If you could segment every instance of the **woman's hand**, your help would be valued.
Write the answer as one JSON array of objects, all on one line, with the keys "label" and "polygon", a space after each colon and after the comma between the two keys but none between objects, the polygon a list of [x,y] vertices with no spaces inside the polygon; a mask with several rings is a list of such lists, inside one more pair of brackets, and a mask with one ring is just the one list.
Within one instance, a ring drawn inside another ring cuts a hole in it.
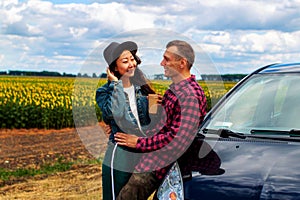
[{"label": "woman's hand", "polygon": [[118,79],[114,74],[114,73],[109,70],[109,66],[106,71],[107,73],[108,80],[113,81],[118,81]]}]

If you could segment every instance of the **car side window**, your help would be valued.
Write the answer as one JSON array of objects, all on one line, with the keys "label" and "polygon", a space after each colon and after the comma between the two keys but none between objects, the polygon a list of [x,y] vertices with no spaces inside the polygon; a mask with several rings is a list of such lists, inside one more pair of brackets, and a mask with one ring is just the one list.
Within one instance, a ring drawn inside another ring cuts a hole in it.
[{"label": "car side window", "polygon": [[282,127],[282,129],[288,128],[289,130],[292,129],[300,129],[300,120],[299,116],[300,110],[300,103],[299,105],[300,99],[300,82],[299,78],[295,77],[295,79],[283,83],[282,90],[278,91],[278,105],[277,110],[278,108],[276,115],[278,115],[277,125],[278,127]]}]

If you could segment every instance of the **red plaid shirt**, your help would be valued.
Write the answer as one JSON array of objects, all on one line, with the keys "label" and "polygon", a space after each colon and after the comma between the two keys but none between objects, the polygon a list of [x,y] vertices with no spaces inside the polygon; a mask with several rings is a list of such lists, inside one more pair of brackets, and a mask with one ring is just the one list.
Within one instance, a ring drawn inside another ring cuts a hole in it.
[{"label": "red plaid shirt", "polygon": [[171,164],[181,156],[191,144],[197,132],[199,125],[201,124],[206,113],[206,99],[203,90],[196,81],[194,74],[191,77],[176,84],[171,84],[169,89],[168,89],[163,97],[162,105],[165,111],[165,115],[153,130],[147,130],[147,135],[153,135],[150,137],[139,137],[136,148],[143,153],[141,160],[136,167],[137,172],[146,172],[155,171],[157,178],[160,179],[164,178]]}]

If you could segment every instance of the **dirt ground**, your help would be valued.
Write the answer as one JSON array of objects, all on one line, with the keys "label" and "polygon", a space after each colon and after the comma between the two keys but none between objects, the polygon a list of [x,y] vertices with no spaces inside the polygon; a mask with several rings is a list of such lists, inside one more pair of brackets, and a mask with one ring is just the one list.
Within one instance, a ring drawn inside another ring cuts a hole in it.
[{"label": "dirt ground", "polygon": [[101,164],[90,164],[78,161],[90,160],[95,158],[86,148],[75,129],[52,130],[26,129],[14,130],[0,129],[0,168],[10,169],[27,168],[31,168],[38,169],[41,165],[61,160],[64,161],[74,161],[76,164],[69,170],[65,172],[60,172],[48,175],[39,175],[32,177],[15,178],[7,181],[0,180],[0,199],[27,199],[25,200],[42,199],[102,199],[101,190]]}]

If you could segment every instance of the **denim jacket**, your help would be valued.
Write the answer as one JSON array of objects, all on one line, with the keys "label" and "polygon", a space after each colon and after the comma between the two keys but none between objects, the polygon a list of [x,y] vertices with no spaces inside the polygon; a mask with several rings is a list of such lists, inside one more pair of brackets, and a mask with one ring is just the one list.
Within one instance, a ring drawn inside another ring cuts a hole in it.
[{"label": "denim jacket", "polygon": [[[138,136],[145,136],[138,126],[137,121],[134,116],[131,110],[128,97],[124,91],[122,81],[121,80],[117,81],[109,81],[101,87],[97,89],[96,94],[96,101],[102,112],[102,116],[105,123],[110,125],[112,130],[109,140],[114,143],[114,134],[117,132],[122,132],[134,134]],[[140,86],[134,86],[135,90],[136,101],[138,114],[142,130],[145,129],[150,122],[150,119],[148,111],[148,101],[147,96],[143,96]]]}]

